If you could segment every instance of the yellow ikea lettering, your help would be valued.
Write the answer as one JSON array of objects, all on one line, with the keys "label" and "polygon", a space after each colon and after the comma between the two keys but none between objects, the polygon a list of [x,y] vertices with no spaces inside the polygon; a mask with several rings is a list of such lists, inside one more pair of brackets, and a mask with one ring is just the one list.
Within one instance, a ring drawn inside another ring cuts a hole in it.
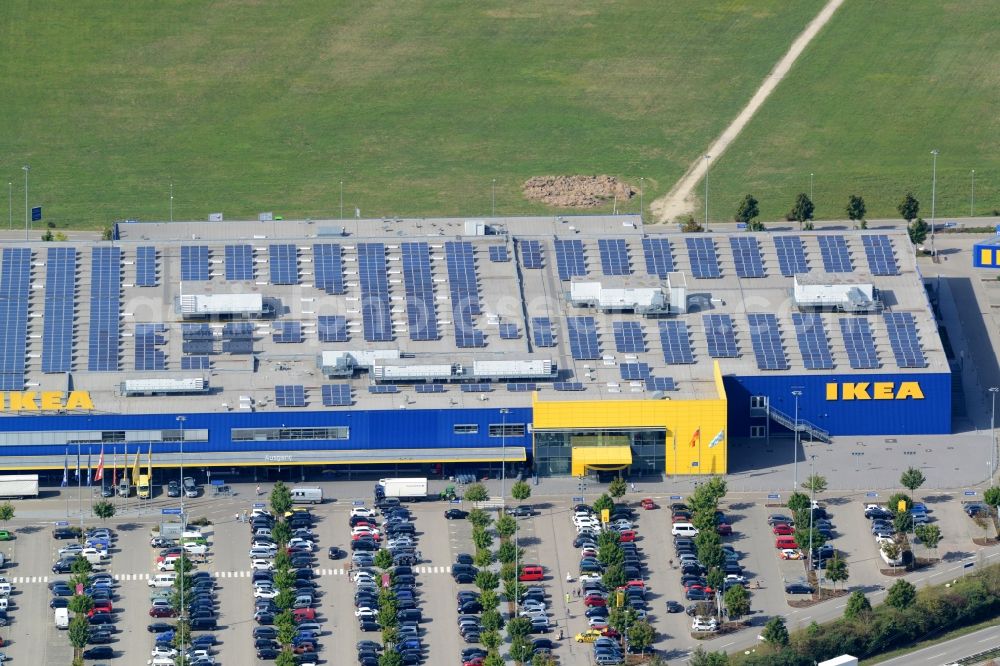
[{"label": "yellow ikea lettering", "polygon": [[0,407],[13,412],[30,411],[59,411],[64,409],[77,410],[94,410],[94,405],[89,393],[85,391],[73,391],[67,394],[57,391],[24,391],[0,393]]},{"label": "yellow ikea lettering", "polygon": [[62,396],[61,392],[46,391],[41,393],[41,410],[58,410],[62,408]]},{"label": "yellow ikea lettering", "polygon": [[897,385],[893,382],[863,382],[827,383],[825,392],[827,400],[891,400],[924,399],[924,394],[918,382],[913,381],[909,382],[901,382]]},{"label": "yellow ikea lettering", "polygon": [[88,391],[72,391],[67,398],[65,407],[68,409],[73,409],[92,410],[95,408]]},{"label": "yellow ikea lettering", "polygon": [[895,397],[896,400],[909,398],[916,399],[924,399],[924,395],[918,382],[901,382],[899,389]]},{"label": "yellow ikea lettering", "polygon": [[13,392],[9,393],[10,407],[10,411],[38,411],[39,407],[35,402],[35,391],[26,391],[24,392]]},{"label": "yellow ikea lettering", "polygon": [[874,384],[873,393],[873,398],[882,400],[889,399],[893,399],[893,384],[890,382],[878,382]]},{"label": "yellow ikea lettering", "polygon": [[863,382],[861,383],[844,383],[842,386],[842,400],[866,400],[870,399],[868,392],[869,382]]}]

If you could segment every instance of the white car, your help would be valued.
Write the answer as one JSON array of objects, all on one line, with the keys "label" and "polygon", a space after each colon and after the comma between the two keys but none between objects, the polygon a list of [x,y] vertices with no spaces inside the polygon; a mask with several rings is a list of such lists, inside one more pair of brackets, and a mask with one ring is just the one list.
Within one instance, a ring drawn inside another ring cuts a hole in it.
[{"label": "white car", "polygon": [[596,558],[598,554],[598,550],[593,548],[583,548],[580,552],[580,558],[592,557]]},{"label": "white car", "polygon": [[146,662],[148,666],[175,666],[175,662],[174,658],[170,657],[161,657],[154,657]]},{"label": "white car", "polygon": [[896,539],[886,536],[878,535],[875,537],[875,541],[880,547],[885,544],[894,544]]},{"label": "white car", "polygon": [[547,614],[545,610],[539,609],[530,609],[526,608],[519,611],[518,614],[519,617],[526,617],[530,619],[540,618],[543,619],[547,619]]},{"label": "white car", "polygon": [[59,549],[58,554],[61,556],[74,554],[73,555],[80,553],[83,549],[83,546],[79,544],[72,544],[70,545]]},{"label": "white car", "polygon": [[706,620],[705,618],[698,617],[693,620],[692,625],[692,632],[714,632],[718,630],[718,626],[716,621],[714,618]]},{"label": "white car", "polygon": [[102,561],[110,557],[106,551],[95,548],[85,548],[79,552],[79,555],[94,563],[94,560]]},{"label": "white car", "polygon": [[600,524],[600,521],[596,518],[592,516],[574,516],[573,521],[574,525],[578,527],[587,526],[596,526]]},{"label": "white car", "polygon": [[598,617],[593,617],[588,620],[588,628],[603,628],[609,625],[608,618]]},{"label": "white car", "polygon": [[581,584],[589,582],[602,582],[602,576],[598,574],[594,573],[585,573],[580,575],[578,580]]},{"label": "white car", "polygon": [[251,569],[255,571],[272,571],[274,568],[274,564],[273,560],[260,558],[262,559],[253,559],[251,562]]},{"label": "white car", "polygon": [[378,515],[374,510],[366,507],[356,507],[351,509],[351,516],[356,516],[368,518],[375,517]]},{"label": "white car", "polygon": [[171,648],[167,648],[156,646],[151,651],[151,658],[161,657],[174,658],[179,654],[178,650]]},{"label": "white car", "polygon": [[299,537],[289,539],[288,547],[307,547],[310,551],[316,549],[313,541]]},{"label": "white car", "polygon": [[278,596],[279,592],[276,588],[270,587],[265,587],[261,588],[256,588],[253,593],[253,596],[258,599],[273,599]]},{"label": "white car", "polygon": [[182,545],[186,553],[193,555],[205,555],[207,552],[207,545],[189,542]]},{"label": "white car", "polygon": [[183,533],[182,531],[180,538],[182,539],[187,538],[191,538],[195,539],[204,538],[204,536],[200,530],[192,527],[188,527]]},{"label": "white car", "polygon": [[377,532],[377,530],[370,526],[357,526],[352,528],[351,535],[368,535],[373,534]]},{"label": "white car", "polygon": [[378,612],[368,607],[360,607],[354,613],[356,617],[361,618],[373,618],[377,617]]},{"label": "white car", "polygon": [[253,559],[258,558],[274,558],[277,552],[276,548],[259,547],[255,547],[250,549],[248,553],[249,557]]},{"label": "white car", "polygon": [[612,528],[618,530],[630,530],[634,528],[631,522],[625,519],[619,519],[612,522],[611,525]]}]

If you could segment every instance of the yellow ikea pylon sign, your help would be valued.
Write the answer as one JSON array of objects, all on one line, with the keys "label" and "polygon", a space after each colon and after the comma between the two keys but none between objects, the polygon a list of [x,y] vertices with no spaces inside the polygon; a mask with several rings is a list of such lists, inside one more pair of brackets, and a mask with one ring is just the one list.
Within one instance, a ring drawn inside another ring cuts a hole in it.
[{"label": "yellow ikea pylon sign", "polygon": [[918,382],[910,381],[897,383],[893,382],[858,382],[826,383],[826,400],[891,400],[924,399],[924,394]]},{"label": "yellow ikea pylon sign", "polygon": [[27,411],[35,412],[42,411],[83,410],[94,410],[94,405],[88,391],[72,391],[68,393],[57,391],[22,391],[20,392],[0,392],[0,409],[12,412]]}]

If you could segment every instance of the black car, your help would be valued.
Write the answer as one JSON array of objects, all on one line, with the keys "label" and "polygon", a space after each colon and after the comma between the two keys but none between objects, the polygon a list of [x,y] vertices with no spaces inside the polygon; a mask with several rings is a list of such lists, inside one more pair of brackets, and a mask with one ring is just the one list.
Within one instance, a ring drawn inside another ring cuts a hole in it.
[{"label": "black car", "polygon": [[114,640],[112,636],[109,632],[91,632],[88,638],[88,644],[95,645],[106,645],[112,643]]},{"label": "black car", "polygon": [[469,512],[458,509],[449,509],[444,512],[445,519],[463,519],[468,518]]},{"label": "black car", "polygon": [[363,538],[352,541],[351,546],[352,551],[366,551],[373,552],[378,550],[379,548],[378,544],[372,538]]},{"label": "black car", "polygon": [[679,613],[684,611],[684,606],[676,601],[666,601],[666,609],[668,613]]},{"label": "black car", "polygon": [[815,591],[810,585],[803,583],[790,583],[785,585],[785,594],[811,594]]},{"label": "black car", "polygon": [[181,487],[178,481],[174,480],[168,481],[167,490],[167,497],[180,497],[181,493]]},{"label": "black car", "polygon": [[263,660],[276,660],[280,652],[279,650],[273,647],[265,647],[257,649],[256,654],[258,659]]},{"label": "black car", "polygon": [[86,649],[83,653],[84,659],[110,659],[114,657],[114,651],[111,647],[104,645]]},{"label": "black car", "polygon": [[78,535],[77,531],[70,528],[62,527],[60,528],[56,528],[53,532],[53,537],[56,539],[76,539]]},{"label": "black car", "polygon": [[518,505],[518,506],[506,509],[506,514],[517,517],[531,517],[536,515],[541,512],[536,511],[532,506],[526,505]]},{"label": "black car", "polygon": [[163,632],[175,630],[175,625],[170,623],[164,622],[154,622],[147,625],[147,631],[150,633],[163,633]]},{"label": "black car", "polygon": [[346,557],[347,552],[340,548],[335,546],[331,546],[328,550],[328,558],[332,560],[342,559],[342,558]]},{"label": "black car", "polygon": [[463,602],[458,605],[458,612],[464,614],[477,614],[482,612],[482,606],[477,599],[471,601]]},{"label": "black car", "polygon": [[[217,630],[217,619],[213,617],[212,618],[200,617],[192,617],[189,624],[191,630]],[[273,616],[272,618],[272,624],[273,622]],[[262,621],[260,624],[264,624]]]},{"label": "black car", "polygon": [[366,620],[368,619],[359,621],[359,627],[361,631],[370,632],[374,632],[382,630],[379,624],[373,620]]}]

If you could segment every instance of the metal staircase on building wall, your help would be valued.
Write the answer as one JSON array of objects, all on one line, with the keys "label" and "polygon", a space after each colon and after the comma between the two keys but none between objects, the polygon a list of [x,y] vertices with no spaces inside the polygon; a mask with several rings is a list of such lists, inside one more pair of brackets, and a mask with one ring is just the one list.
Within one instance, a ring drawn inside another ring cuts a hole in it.
[{"label": "metal staircase on building wall", "polygon": [[797,429],[801,433],[808,434],[811,439],[821,441],[826,443],[830,443],[830,433],[807,421],[800,419],[796,422],[793,418],[782,412],[772,407],[768,407],[768,412],[770,419],[774,421],[793,432]]}]

